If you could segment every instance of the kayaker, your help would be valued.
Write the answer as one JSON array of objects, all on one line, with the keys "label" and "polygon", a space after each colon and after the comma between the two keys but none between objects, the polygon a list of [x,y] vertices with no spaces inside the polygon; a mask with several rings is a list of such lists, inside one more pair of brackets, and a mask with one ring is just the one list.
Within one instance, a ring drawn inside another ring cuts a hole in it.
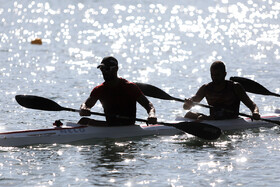
[{"label": "kayaker", "polygon": [[[85,102],[81,105],[80,110],[80,116],[90,116],[90,110],[96,103],[99,100],[103,106],[104,112],[106,115],[106,122],[87,118],[83,118],[78,122],[79,124],[98,125],[104,125],[106,124],[111,126],[114,125],[134,125],[136,116],[136,104],[137,102],[147,110],[148,116],[147,123],[153,124],[157,122],[157,119],[155,113],[155,109],[153,105],[144,95],[137,85],[122,78],[118,77],[118,63],[117,59],[111,56],[107,56],[109,57],[104,57],[101,63],[98,67],[101,71],[104,79],[103,83],[93,89],[90,95]],[[128,119],[121,118],[126,116]]]},{"label": "kayaker", "polygon": [[221,61],[216,61],[211,65],[210,70],[212,82],[202,85],[194,96],[185,100],[183,107],[186,110],[190,110],[194,106],[194,102],[199,102],[205,97],[209,105],[213,106],[213,108],[210,108],[210,116],[207,115],[190,111],[186,113],[185,118],[197,119],[206,120],[210,120],[231,119],[238,118],[238,116],[240,105],[240,100],[251,110],[253,118],[257,120],[261,118],[260,117],[259,110],[257,106],[249,97],[246,93],[241,84],[229,80],[225,80],[226,74],[227,74],[225,64]]}]

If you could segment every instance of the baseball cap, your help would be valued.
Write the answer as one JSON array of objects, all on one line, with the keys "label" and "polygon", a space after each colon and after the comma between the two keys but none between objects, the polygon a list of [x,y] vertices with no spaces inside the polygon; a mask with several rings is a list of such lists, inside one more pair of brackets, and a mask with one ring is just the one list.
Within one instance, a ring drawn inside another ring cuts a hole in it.
[{"label": "baseball cap", "polygon": [[97,68],[106,67],[104,66],[109,67],[118,66],[118,62],[117,59],[111,56],[106,56],[108,57],[104,57],[100,64],[100,65],[97,66]]}]

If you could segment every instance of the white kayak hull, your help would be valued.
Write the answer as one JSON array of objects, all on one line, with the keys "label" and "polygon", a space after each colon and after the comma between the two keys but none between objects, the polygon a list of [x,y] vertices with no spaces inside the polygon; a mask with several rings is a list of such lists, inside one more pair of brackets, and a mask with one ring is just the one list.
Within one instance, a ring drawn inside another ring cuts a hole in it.
[{"label": "white kayak hull", "polygon": [[[274,123],[269,123],[262,120],[253,120],[253,121],[249,118],[245,117],[247,118],[240,117],[242,118],[227,120],[204,120],[200,122],[205,123],[206,123],[217,127],[224,131],[231,131],[247,129],[255,128],[266,127],[270,128],[278,125]],[[276,114],[272,113],[274,114],[268,114],[261,117],[264,119],[266,119],[278,121],[280,120],[280,114]],[[194,121],[194,120],[182,117],[178,117],[177,116],[176,121],[188,121],[186,122]]]},{"label": "white kayak hull", "polygon": [[[183,134],[184,132],[171,126],[157,125],[150,125],[148,126],[144,125],[122,126],[109,127],[99,126],[81,126],[74,123],[67,123],[66,127],[58,127],[43,129],[20,131],[8,132],[0,133],[0,146],[24,146],[38,144],[51,144],[56,143],[61,144],[65,143],[86,142],[90,143],[97,139],[105,139],[126,138],[147,136],[160,135],[167,135],[171,136],[174,135]],[[273,123],[268,123],[260,120],[258,121],[253,121],[249,118],[238,118],[240,119],[224,120],[205,120],[201,122],[212,125],[218,127],[224,131],[229,131],[246,129],[264,127],[272,127],[277,125]],[[272,114],[268,115],[262,116],[262,118],[267,119],[278,121],[280,120],[280,114]],[[193,121],[193,120],[181,117],[177,117],[175,121]]]},{"label": "white kayak hull", "polygon": [[86,141],[90,143],[90,141],[94,141],[94,139],[106,139],[137,137],[157,135],[171,135],[182,134],[183,132],[175,128],[170,126],[156,125],[142,126],[138,125],[126,126],[106,127],[102,126],[81,126],[74,123],[67,123],[66,127],[58,127],[54,128],[33,130],[19,131],[0,133],[0,146],[24,146],[38,144],[68,143],[73,143],[77,142]]}]

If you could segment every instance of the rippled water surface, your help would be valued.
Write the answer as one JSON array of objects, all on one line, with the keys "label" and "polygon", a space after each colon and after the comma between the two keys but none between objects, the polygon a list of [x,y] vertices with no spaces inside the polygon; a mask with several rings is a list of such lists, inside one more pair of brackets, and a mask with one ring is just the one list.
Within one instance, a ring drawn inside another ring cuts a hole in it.
[{"label": "rippled water surface", "polygon": [[[250,0],[242,1],[233,0],[209,1],[200,0],[192,1],[89,1],[0,1],[0,111],[0,132],[19,130],[51,127],[54,120],[61,119],[65,122],[79,120],[78,113],[62,112],[51,112],[27,109],[18,105],[13,97],[18,94],[31,94],[49,98],[64,106],[76,108],[86,99],[92,88],[103,81],[101,74],[96,67],[104,56],[113,55],[119,60],[120,67],[119,75],[129,80],[148,83],[159,87],[175,97],[183,98],[192,96],[201,85],[210,81],[209,66],[214,60],[223,60],[227,66],[228,77],[238,76],[250,78],[260,83],[273,92],[279,93],[280,28],[279,23],[280,2],[274,1],[254,1]],[[270,129],[264,128],[237,132],[226,134],[216,141],[208,142],[188,135],[97,141],[90,145],[39,145],[19,148],[0,147],[0,186],[7,186],[275,186],[279,185],[280,133],[278,126]],[[176,116],[185,114],[181,103],[150,98],[156,108],[159,121],[167,121],[174,120]],[[270,113],[279,107],[279,99],[276,97],[248,94],[258,105],[262,114]],[[146,118],[145,111],[138,105],[138,118]],[[35,38],[42,38],[43,45],[30,45]],[[92,111],[102,112],[102,106],[98,103]],[[242,105],[241,112],[249,113],[248,109]],[[203,107],[194,109],[207,113]]]}]

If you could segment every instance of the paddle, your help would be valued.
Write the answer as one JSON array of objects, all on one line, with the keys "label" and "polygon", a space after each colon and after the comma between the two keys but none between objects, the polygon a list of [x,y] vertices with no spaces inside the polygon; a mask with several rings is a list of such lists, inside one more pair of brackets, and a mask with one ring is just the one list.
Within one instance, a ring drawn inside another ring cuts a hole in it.
[{"label": "paddle", "polygon": [[231,80],[235,82],[239,82],[244,88],[246,92],[254,93],[256,94],[269,95],[273,96],[280,97],[280,95],[275,93],[273,93],[260,84],[252,80],[246,78],[240,77],[230,77],[230,81]]},{"label": "paddle", "polygon": [[[144,94],[144,95],[155,98],[166,100],[173,100],[181,102],[184,102],[184,100],[179,98],[177,98],[170,96],[170,95],[159,88],[149,84],[141,83],[134,83],[138,85],[138,86]],[[211,108],[211,106],[198,103],[195,103],[195,105],[202,106],[202,107]]]},{"label": "paddle", "polygon": [[[158,122],[158,124],[161,124],[167,126],[171,126],[190,134],[191,134],[200,138],[208,140],[214,140],[220,137],[221,133],[221,129],[217,127],[208,124],[193,122],[188,122],[170,123]],[[49,99],[37,96],[29,95],[16,95],[16,101],[22,106],[28,108],[41,110],[52,111],[64,111],[79,112],[79,110],[63,107],[61,106],[57,103]],[[90,113],[94,115],[105,116],[107,116],[106,115],[102,113],[92,112]],[[136,118],[136,121],[147,122],[147,120],[141,119]],[[124,117],[118,116],[117,117],[122,118],[126,118],[128,117]]]},{"label": "paddle", "polygon": [[[171,96],[162,90],[152,85],[141,83],[136,83],[138,86],[146,96],[162,99],[167,100],[173,100],[181,102],[185,102],[184,101],[183,99],[176,98]],[[262,118],[260,120],[272,123],[276,123],[274,124],[280,125],[280,121],[276,121]],[[208,108],[214,108],[214,106],[201,104],[199,103],[193,103],[196,105]],[[238,113],[238,115],[251,118],[251,119],[254,118],[250,115],[249,115],[242,113]],[[228,112],[233,112],[228,110],[227,110],[223,109]]]}]

